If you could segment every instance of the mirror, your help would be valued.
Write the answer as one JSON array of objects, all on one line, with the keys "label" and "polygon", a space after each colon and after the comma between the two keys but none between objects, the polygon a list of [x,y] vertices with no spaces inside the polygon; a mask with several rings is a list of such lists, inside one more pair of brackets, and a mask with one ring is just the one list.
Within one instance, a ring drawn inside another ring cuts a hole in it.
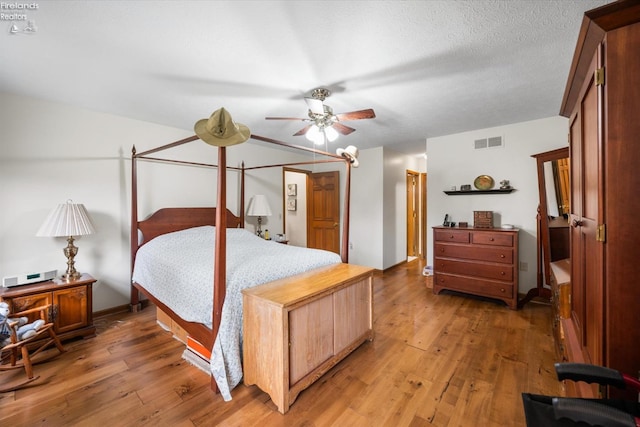
[{"label": "mirror", "polygon": [[537,286],[529,291],[519,305],[521,307],[533,298],[537,296],[550,301],[551,295],[550,288],[544,286],[550,284],[550,264],[555,261],[569,257],[569,233],[568,214],[570,210],[569,193],[569,148],[567,147],[533,155],[537,162],[538,187],[539,191],[539,203],[537,215]]}]

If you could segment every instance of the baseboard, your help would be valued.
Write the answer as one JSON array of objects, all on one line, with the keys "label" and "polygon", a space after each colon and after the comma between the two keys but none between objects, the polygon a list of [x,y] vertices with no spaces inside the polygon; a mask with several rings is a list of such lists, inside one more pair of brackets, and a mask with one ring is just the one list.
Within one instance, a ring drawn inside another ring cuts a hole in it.
[{"label": "baseboard", "polygon": [[[93,317],[100,317],[114,314],[123,312],[127,312],[131,311],[129,304],[113,307],[103,310],[93,312]],[[149,300],[141,300],[140,302],[143,308],[149,306]]]}]

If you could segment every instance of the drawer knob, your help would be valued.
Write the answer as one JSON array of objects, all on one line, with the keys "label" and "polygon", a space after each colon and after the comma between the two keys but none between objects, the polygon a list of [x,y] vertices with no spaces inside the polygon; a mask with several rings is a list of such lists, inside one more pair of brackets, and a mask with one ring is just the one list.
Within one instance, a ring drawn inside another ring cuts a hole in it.
[{"label": "drawer knob", "polygon": [[503,254],[500,255],[501,258],[505,258],[505,255]]},{"label": "drawer knob", "polygon": [[443,248],[441,248],[441,253],[444,253],[445,251],[445,249]]},{"label": "drawer knob", "polygon": [[506,289],[502,288],[499,290],[503,293],[506,291],[504,290]]},{"label": "drawer knob", "polygon": [[450,235],[450,239],[453,239],[454,237],[454,235]]},{"label": "drawer knob", "polygon": [[506,274],[503,270],[500,274],[503,276]]},{"label": "drawer knob", "polygon": [[488,241],[494,241],[494,238],[492,237],[488,239],[490,240]]}]

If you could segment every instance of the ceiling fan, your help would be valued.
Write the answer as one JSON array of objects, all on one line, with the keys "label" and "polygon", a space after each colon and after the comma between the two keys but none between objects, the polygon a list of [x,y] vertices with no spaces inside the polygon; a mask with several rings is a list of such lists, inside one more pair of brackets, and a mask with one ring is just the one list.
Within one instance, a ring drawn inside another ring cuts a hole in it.
[{"label": "ceiling fan", "polygon": [[373,109],[368,109],[355,111],[344,113],[334,114],[332,108],[322,102],[331,95],[330,89],[322,88],[316,88],[311,93],[311,97],[304,97],[308,107],[308,118],[282,117],[266,117],[265,120],[293,120],[310,122],[309,124],[294,134],[294,136],[306,135],[308,139],[318,141],[316,135],[326,136],[328,140],[333,141],[338,136],[338,132],[344,135],[348,135],[356,130],[341,123],[345,121],[376,118],[375,113]]}]

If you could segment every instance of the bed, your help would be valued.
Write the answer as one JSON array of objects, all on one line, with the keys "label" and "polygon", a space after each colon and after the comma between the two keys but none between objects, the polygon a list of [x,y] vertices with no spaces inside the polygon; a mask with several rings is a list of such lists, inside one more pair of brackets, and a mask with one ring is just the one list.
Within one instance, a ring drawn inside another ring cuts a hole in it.
[{"label": "bed", "polygon": [[[131,292],[131,310],[136,311],[142,309],[140,292],[204,347],[211,349],[212,388],[220,392],[225,400],[231,400],[231,391],[242,379],[241,355],[242,349],[242,289],[303,273],[306,281],[313,281],[315,269],[322,276],[322,266],[348,262],[347,253],[349,214],[349,182],[351,162],[346,158],[317,150],[288,144],[252,134],[251,139],[311,152],[327,157],[324,161],[345,163],[346,183],[343,209],[342,254],[289,246],[263,240],[244,229],[244,173],[252,167],[226,168],[226,147],[218,147],[218,165],[153,158],[153,153],[198,140],[195,136],[139,153],[132,149],[131,262],[132,277]],[[137,163],[140,159],[217,168],[217,207],[162,208],[143,220],[138,220],[138,202]],[[180,245],[186,252],[194,238],[208,248],[208,256],[198,256],[200,264],[208,264],[201,278],[195,279],[178,270],[178,266],[184,266],[188,260],[196,257],[186,253],[174,258],[173,264],[159,268],[158,260],[149,255],[155,247],[171,247],[170,239],[186,239]],[[233,169],[241,175],[239,217],[226,208],[226,176],[228,169]],[[172,296],[163,291],[158,279],[153,274],[154,269],[172,273],[171,282],[175,292]],[[184,296],[196,294],[203,303],[196,314],[187,311]],[[279,258],[284,259],[286,264],[275,268],[248,268],[245,251],[253,251],[250,266],[271,265]],[[316,257],[302,263],[286,261],[303,255],[297,252],[312,253]],[[188,285],[177,285],[178,276],[189,276]],[[260,165],[253,168],[282,167],[288,164]],[[191,286],[197,282],[200,290],[184,290],[183,286]],[[270,254],[268,258],[258,260],[260,252]],[[239,241],[250,246],[239,246]],[[245,276],[238,276],[241,271]]]}]

